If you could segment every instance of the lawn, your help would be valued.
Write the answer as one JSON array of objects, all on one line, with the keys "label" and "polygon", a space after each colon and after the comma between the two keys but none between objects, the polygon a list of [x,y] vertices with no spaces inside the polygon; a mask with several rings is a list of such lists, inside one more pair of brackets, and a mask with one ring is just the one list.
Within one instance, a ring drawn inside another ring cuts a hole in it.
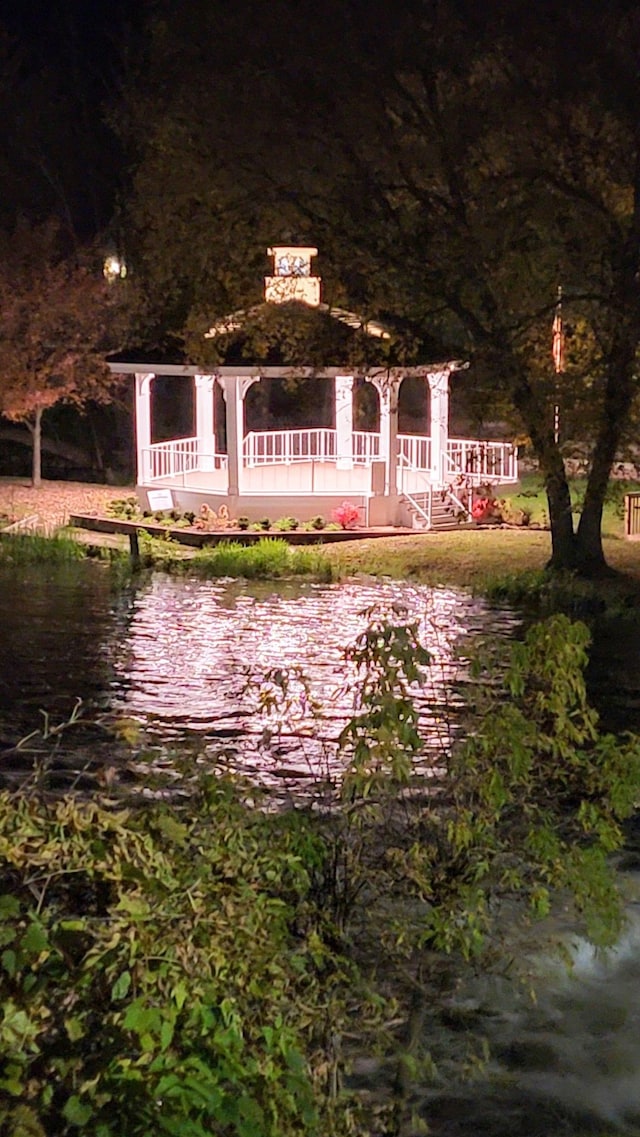
[{"label": "lawn", "polygon": [[[503,496],[516,507],[530,511],[530,527],[504,528],[485,526],[457,531],[360,541],[324,549],[340,574],[372,573],[419,580],[425,583],[463,586],[481,592],[487,583],[522,572],[545,568],[551,549],[546,498],[539,475],[529,475]],[[640,488],[637,483],[612,482],[603,518],[603,531],[605,555],[611,567],[640,581],[640,543],[625,540],[623,519],[624,493]],[[571,481],[572,500],[578,505],[585,486],[583,478]]]}]

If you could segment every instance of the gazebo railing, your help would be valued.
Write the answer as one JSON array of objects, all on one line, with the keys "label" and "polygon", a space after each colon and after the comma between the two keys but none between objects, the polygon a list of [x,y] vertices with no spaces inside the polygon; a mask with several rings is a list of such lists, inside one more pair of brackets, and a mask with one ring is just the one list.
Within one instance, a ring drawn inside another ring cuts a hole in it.
[{"label": "gazebo railing", "polygon": [[[321,463],[351,457],[354,465],[365,466],[383,458],[381,436],[378,432],[354,431],[352,435],[352,454],[338,454],[336,430],[325,428],[304,428],[306,429],[250,432],[245,436],[243,446],[243,462],[247,467],[310,462]],[[476,486],[485,482],[515,482],[517,478],[517,449],[509,443],[450,438],[443,459],[444,469],[437,482],[463,474]],[[227,454],[203,452],[201,439],[190,437],[155,443],[143,449],[141,456],[144,481],[155,481],[198,471],[223,469],[227,464]],[[406,469],[434,476],[431,465],[432,450],[430,437],[423,435],[398,435],[399,462]]]},{"label": "gazebo railing", "polygon": [[146,480],[151,481],[172,477],[204,469],[220,469],[227,465],[227,455],[215,453],[204,454],[199,439],[192,437],[172,440],[153,444],[142,451],[143,468],[146,472]]},{"label": "gazebo railing", "polygon": [[323,428],[309,429],[250,432],[244,437],[243,455],[245,464],[249,466],[314,461],[336,461],[336,431]]},{"label": "gazebo railing", "polygon": [[381,437],[379,433],[363,431],[355,431],[352,436],[353,440],[352,451],[353,463],[360,465],[370,465],[372,461],[380,460],[381,454]]},{"label": "gazebo railing", "polygon": [[[309,429],[250,432],[245,436],[243,452],[245,464],[249,466],[312,461],[335,461],[337,456],[337,434],[335,430],[326,428],[309,428]],[[424,436],[412,435],[398,435],[399,450],[406,462],[416,470],[427,471],[430,467],[430,439]],[[352,459],[355,464],[368,465],[381,458],[381,436],[378,432],[354,431],[352,435]]]},{"label": "gazebo railing", "polygon": [[446,475],[464,475],[477,485],[483,482],[516,482],[518,477],[517,466],[517,450],[512,444],[508,443],[449,438],[447,449],[447,468]]},{"label": "gazebo railing", "polygon": [[398,435],[399,451],[403,467],[408,467],[416,471],[425,472],[431,469],[431,440],[428,436],[414,435]]}]

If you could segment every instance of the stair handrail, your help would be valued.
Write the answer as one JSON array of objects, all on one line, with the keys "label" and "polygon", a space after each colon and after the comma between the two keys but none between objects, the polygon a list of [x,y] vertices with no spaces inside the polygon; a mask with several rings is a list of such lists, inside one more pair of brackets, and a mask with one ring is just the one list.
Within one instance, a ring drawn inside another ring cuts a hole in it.
[{"label": "stair handrail", "polygon": [[[445,487],[444,490],[448,499],[456,506],[459,511],[464,514],[467,518],[471,516],[471,511],[472,501],[466,504],[459,498],[451,487]],[[472,486],[469,486],[469,492],[472,496]]]},{"label": "stair handrail", "polygon": [[[407,500],[413,508],[425,521],[428,528],[432,528],[432,510],[433,488],[430,482],[425,479],[426,490],[424,491],[427,498],[428,504],[428,511],[424,510],[410,493],[402,485],[402,494]],[[400,450],[398,456],[400,469],[408,469],[420,476],[424,476],[423,472],[412,464]]]}]

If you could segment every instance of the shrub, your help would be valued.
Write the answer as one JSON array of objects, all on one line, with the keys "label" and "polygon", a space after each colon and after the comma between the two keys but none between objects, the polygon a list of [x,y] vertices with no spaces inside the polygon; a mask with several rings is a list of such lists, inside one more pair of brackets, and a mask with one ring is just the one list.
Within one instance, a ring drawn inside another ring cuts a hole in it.
[{"label": "shrub", "polygon": [[237,525],[238,529],[244,531],[249,529],[250,523],[249,518],[243,516],[238,518]]},{"label": "shrub", "polygon": [[271,520],[267,517],[263,517],[258,523],[260,530],[268,531],[271,527]]},{"label": "shrub", "polygon": [[323,1036],[340,1027],[325,988],[339,981],[339,970],[312,925],[304,936],[294,931],[295,912],[309,894],[309,873],[323,854],[319,843],[292,818],[283,819],[246,808],[243,792],[217,780],[205,784],[187,809],[158,806],[130,813],[71,798],[50,801],[0,794],[0,920],[3,948],[0,976],[2,995],[0,1078],[0,1130],[10,1136],[78,1133],[79,1137],[116,1137],[170,1133],[191,1137],[223,1132],[230,1137],[290,1137],[317,1132],[318,1119],[313,1087],[314,1062],[321,1076]]},{"label": "shrub", "polygon": [[333,517],[342,529],[349,529],[354,528],[358,525],[359,517],[359,509],[355,504],[345,499],[340,506],[333,510]]},{"label": "shrub", "polygon": [[299,523],[297,519],[292,517],[284,517],[275,521],[273,525],[273,529],[282,532],[294,531],[298,529]]},{"label": "shrub", "polygon": [[322,530],[325,526],[325,519],[321,515],[317,515],[311,519],[310,523],[310,527],[315,530]]}]

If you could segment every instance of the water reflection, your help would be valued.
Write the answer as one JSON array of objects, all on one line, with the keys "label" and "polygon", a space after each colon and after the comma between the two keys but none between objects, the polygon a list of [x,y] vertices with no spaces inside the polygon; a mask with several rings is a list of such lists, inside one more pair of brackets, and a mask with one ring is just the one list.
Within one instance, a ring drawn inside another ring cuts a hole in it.
[{"label": "water reflection", "polygon": [[[366,626],[365,609],[403,605],[410,619],[418,621],[421,640],[433,655],[426,687],[417,694],[424,731],[432,748],[448,745],[457,701],[453,687],[462,665],[458,654],[464,637],[474,634],[506,635],[514,626],[512,615],[490,611],[482,602],[450,589],[435,589],[399,582],[350,583],[338,585],[297,584],[280,587],[240,583],[200,582],[155,574],[148,587],[136,594],[127,618],[126,653],[114,660],[113,712],[140,718],[151,737],[180,743],[196,736],[209,754],[224,745],[227,754],[246,770],[278,770],[279,764],[302,775],[328,759],[321,743],[330,746],[354,708],[355,668],[344,661],[344,650]],[[271,668],[299,668],[309,679],[309,700],[295,699],[293,708],[283,709],[276,735],[264,746],[264,724],[255,713],[261,681]],[[309,702],[320,704],[319,718],[310,716]]]},{"label": "water reflection", "polygon": [[114,592],[106,567],[86,562],[60,567],[0,568],[0,736],[13,740],[38,726],[43,711],[64,720],[79,697],[90,712],[112,720],[123,715],[137,719],[158,755],[168,747],[202,753],[207,762],[224,747],[229,761],[249,772],[264,767],[263,724],[255,715],[260,681],[271,668],[299,667],[310,679],[310,699],[321,703],[320,723],[311,721],[308,705],[297,704],[294,715],[282,715],[282,732],[271,739],[267,758],[275,777],[294,767],[299,775],[317,772],[323,741],[331,742],[352,710],[354,673],[344,662],[344,650],[367,624],[362,610],[378,605],[404,604],[410,617],[420,622],[420,636],[433,655],[427,688],[417,694],[424,728],[432,749],[447,742],[459,701],[453,687],[462,667],[457,654],[469,636],[509,637],[515,621],[509,613],[492,611],[483,603],[461,593],[395,581],[322,585],[306,583],[205,582],[157,573]]}]

